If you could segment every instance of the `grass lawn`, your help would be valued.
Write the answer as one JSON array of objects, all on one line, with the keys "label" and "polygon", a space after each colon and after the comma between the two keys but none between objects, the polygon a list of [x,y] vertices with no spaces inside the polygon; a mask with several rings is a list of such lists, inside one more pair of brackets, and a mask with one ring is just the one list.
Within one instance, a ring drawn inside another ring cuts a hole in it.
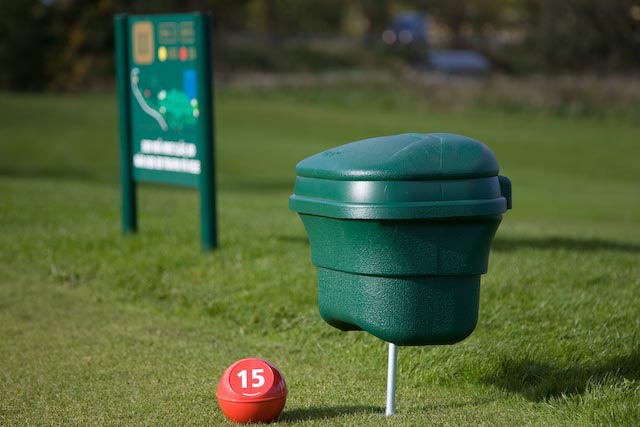
[{"label": "grass lawn", "polygon": [[[212,253],[200,253],[197,193],[192,190],[143,184],[139,192],[139,235],[123,238],[120,230],[115,97],[103,95],[0,95],[0,425],[76,424],[228,425],[214,398],[218,378],[230,363],[242,357],[264,357],[283,371],[289,388],[288,404],[276,425],[604,425],[640,425],[640,127],[638,121],[557,117],[548,114],[483,110],[438,112],[410,96],[399,102],[384,102],[384,91],[328,89],[320,90],[220,90],[217,101],[220,248]],[[311,263],[306,235],[298,216],[287,209],[297,161],[309,155],[353,140],[408,131],[461,133],[480,139],[494,150],[505,174],[513,181],[514,209],[505,215],[492,249],[489,273],[483,276],[478,329],[457,346],[403,347],[399,350],[397,416],[382,418],[386,383],[386,344],[362,332],[343,333],[325,324],[316,311],[316,269]]]}]

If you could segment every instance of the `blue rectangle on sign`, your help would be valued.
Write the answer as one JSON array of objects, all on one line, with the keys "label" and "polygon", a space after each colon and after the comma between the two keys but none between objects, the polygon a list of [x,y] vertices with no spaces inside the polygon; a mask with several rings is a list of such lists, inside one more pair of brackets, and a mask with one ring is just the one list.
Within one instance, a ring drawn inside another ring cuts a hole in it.
[{"label": "blue rectangle on sign", "polygon": [[190,100],[197,98],[197,77],[195,69],[188,69],[183,72],[184,91]]}]

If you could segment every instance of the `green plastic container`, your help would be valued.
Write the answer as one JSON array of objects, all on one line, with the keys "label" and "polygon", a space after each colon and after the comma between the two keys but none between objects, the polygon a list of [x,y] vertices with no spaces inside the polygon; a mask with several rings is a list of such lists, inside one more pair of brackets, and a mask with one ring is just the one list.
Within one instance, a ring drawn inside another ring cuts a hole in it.
[{"label": "green plastic container", "polygon": [[466,338],[475,328],[478,316],[480,275],[487,272],[490,245],[504,212],[511,207],[511,186],[508,178],[500,176],[495,156],[487,146],[473,139],[453,134],[420,134],[410,133],[358,141],[317,154],[302,161],[296,167],[297,176],[294,194],[290,198],[290,209],[299,213],[309,236],[313,263],[318,266],[318,296],[320,313],[328,323],[342,330],[364,330],[386,341],[401,345],[451,344]]}]

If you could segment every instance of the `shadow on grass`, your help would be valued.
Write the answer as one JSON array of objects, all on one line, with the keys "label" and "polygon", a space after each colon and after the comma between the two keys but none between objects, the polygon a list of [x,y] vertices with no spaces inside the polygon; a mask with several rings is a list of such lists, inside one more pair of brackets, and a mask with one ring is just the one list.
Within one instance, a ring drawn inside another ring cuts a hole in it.
[{"label": "shadow on grass", "polygon": [[[581,252],[585,252],[603,250],[608,250],[631,253],[640,253],[640,244],[636,244],[594,239],[579,239],[563,237],[551,237],[542,239],[528,238],[501,238],[495,239],[491,246],[491,250],[500,251],[511,251],[521,249],[533,249],[548,250],[561,249]],[[279,242],[290,244],[309,244],[307,237],[299,235],[277,235],[272,237]]]},{"label": "shadow on grass", "polygon": [[501,251],[511,251],[521,249],[537,249],[546,250],[561,249],[582,252],[586,252],[604,250],[608,250],[632,253],[640,253],[640,244],[627,243],[597,239],[581,239],[565,237],[551,237],[547,238],[499,238],[495,239],[491,247],[492,250]]},{"label": "shadow on grass", "polygon": [[562,367],[538,362],[529,358],[525,358],[520,360],[508,357],[503,359],[498,373],[483,379],[484,383],[500,387],[506,390],[519,393],[529,400],[534,401],[542,401],[564,395],[569,396],[583,394],[589,385],[607,380],[620,380],[625,379],[633,381],[640,379],[640,353],[634,353],[628,356],[617,357],[599,364]]},{"label": "shadow on grass", "polygon": [[446,410],[463,408],[468,407],[476,407],[486,405],[497,400],[492,398],[480,398],[482,399],[466,400],[454,402],[441,403],[435,402],[430,402],[422,406],[420,410],[427,412],[435,410]]},{"label": "shadow on grass", "polygon": [[314,407],[286,410],[278,419],[278,423],[293,423],[313,420],[334,418],[347,415],[353,415],[367,413],[377,413],[384,414],[384,408],[375,406],[357,405],[351,406],[318,407]]},{"label": "shadow on grass", "polygon": [[86,181],[101,181],[101,179],[87,170],[73,167],[68,165],[60,168],[53,168],[43,167],[39,168],[21,167],[19,166],[14,168],[0,167],[0,177],[7,177],[25,179],[48,179],[52,180],[63,179],[74,179]]}]

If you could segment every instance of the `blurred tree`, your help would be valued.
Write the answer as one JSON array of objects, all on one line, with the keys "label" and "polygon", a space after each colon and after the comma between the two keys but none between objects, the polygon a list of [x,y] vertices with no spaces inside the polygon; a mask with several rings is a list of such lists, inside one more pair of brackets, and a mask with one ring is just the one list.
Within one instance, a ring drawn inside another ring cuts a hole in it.
[{"label": "blurred tree", "polygon": [[341,0],[265,0],[267,5],[269,23],[268,31],[276,33],[288,33],[290,34],[339,32],[341,29],[342,19],[348,3]]},{"label": "blurred tree", "polygon": [[360,1],[351,1],[347,2],[347,6],[342,18],[342,30],[347,36],[363,39],[367,34],[370,26],[370,22],[366,15]]},{"label": "blurred tree", "polygon": [[[640,64],[640,0],[472,0],[159,0],[94,0],[3,0],[0,6],[0,87],[14,90],[79,89],[113,78],[113,37],[112,16],[116,13],[162,13],[212,10],[213,14],[218,69],[239,62],[244,69],[254,66],[265,70],[288,69],[312,69],[339,59],[334,55],[339,49],[322,53],[298,42],[327,33],[357,36],[367,33],[369,44],[359,52],[344,50],[340,61],[351,65],[367,59],[366,49],[376,53],[382,32],[390,24],[394,11],[410,9],[425,13],[448,29],[451,46],[480,48],[497,62],[513,65],[526,72],[566,70],[575,71],[608,71],[638,68]],[[243,45],[233,44],[228,34],[248,34]],[[499,35],[509,33],[524,37],[511,37],[511,44],[495,43]],[[297,43],[283,44],[283,38],[296,37]]]},{"label": "blurred tree", "polygon": [[100,0],[94,3],[92,7],[87,7],[83,0],[59,0],[49,5],[48,10],[50,19],[47,27],[41,30],[48,33],[51,39],[46,51],[48,86],[55,89],[77,89],[85,87],[93,81],[111,72],[113,63],[112,58],[108,53],[113,51],[113,45],[112,16],[119,7],[125,7],[126,3],[109,0]]},{"label": "blurred tree", "polygon": [[470,38],[485,38],[490,31],[506,25],[506,19],[507,11],[513,6],[514,0],[476,0],[472,1],[464,0],[408,0],[407,4],[422,12],[429,14],[446,26],[450,33],[450,45],[455,48],[468,47]]},{"label": "blurred tree", "polygon": [[213,16],[213,24],[214,30],[218,34],[231,31],[246,31],[249,15],[248,11],[251,0],[209,0],[200,2],[197,5],[193,4],[188,8],[181,10],[182,12],[193,11],[211,11]]},{"label": "blurred tree", "polygon": [[526,22],[528,36],[524,47],[530,53],[530,57],[538,63],[529,65],[534,68],[541,68],[537,64],[543,64],[543,70],[550,71],[561,69],[579,71],[590,69],[602,71],[608,71],[640,65],[640,19],[636,20],[633,16],[633,8],[638,6],[639,0],[566,0],[561,2],[550,0],[527,0],[525,4],[528,18]]},{"label": "blurred tree", "polygon": [[45,87],[47,74],[46,67],[47,48],[51,40],[48,34],[42,29],[47,27],[50,20],[47,6],[37,0],[23,0],[19,1],[6,1],[0,2],[0,65],[0,87],[16,90],[39,90]]},{"label": "blurred tree", "polygon": [[358,0],[362,7],[364,14],[369,19],[369,32],[373,39],[374,38],[379,39],[381,34],[390,23],[391,19],[391,0]]}]

